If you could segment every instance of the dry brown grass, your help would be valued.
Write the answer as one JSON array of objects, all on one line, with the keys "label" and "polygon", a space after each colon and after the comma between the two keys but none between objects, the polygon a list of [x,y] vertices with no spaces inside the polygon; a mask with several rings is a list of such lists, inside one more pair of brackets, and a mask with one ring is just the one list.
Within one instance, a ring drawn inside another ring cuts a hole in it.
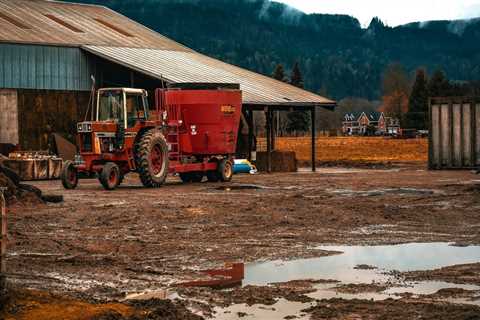
[{"label": "dry brown grass", "polygon": [[[394,139],[383,137],[319,137],[316,142],[317,150],[317,161],[322,162],[335,162],[339,161],[356,162],[426,162],[428,158],[428,139]],[[310,152],[311,146],[311,138],[308,137],[277,138],[276,146],[277,150],[284,151],[295,151],[298,161],[309,161],[311,158]],[[265,141],[259,141],[261,144]]]}]

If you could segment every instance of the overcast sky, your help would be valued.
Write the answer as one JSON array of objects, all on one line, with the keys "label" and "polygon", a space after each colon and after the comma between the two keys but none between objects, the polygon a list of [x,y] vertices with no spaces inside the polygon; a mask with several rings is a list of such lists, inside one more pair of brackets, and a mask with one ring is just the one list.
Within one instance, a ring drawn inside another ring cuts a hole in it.
[{"label": "overcast sky", "polygon": [[359,19],[360,23],[365,26],[371,21],[372,17],[377,16],[389,25],[394,26],[410,22],[430,20],[456,19],[480,17],[480,0],[402,0],[398,1],[384,0],[276,0],[275,1],[282,2],[308,13],[321,13],[344,14],[352,15]]}]

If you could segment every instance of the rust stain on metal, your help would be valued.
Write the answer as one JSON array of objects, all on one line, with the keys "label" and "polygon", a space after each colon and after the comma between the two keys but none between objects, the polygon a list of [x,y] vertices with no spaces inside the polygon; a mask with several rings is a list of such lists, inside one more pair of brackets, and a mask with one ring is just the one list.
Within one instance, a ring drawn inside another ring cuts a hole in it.
[{"label": "rust stain on metal", "polygon": [[0,18],[1,18],[16,26],[17,27],[24,29],[30,29],[30,27],[29,27],[18,20],[2,12],[0,12]]},{"label": "rust stain on metal", "polygon": [[83,31],[69,23],[51,14],[45,14],[46,17],[67,28],[74,32],[81,33],[83,33]]},{"label": "rust stain on metal", "polygon": [[133,37],[133,35],[112,24],[99,18],[95,18],[96,21],[117,32],[125,36],[129,37]]}]

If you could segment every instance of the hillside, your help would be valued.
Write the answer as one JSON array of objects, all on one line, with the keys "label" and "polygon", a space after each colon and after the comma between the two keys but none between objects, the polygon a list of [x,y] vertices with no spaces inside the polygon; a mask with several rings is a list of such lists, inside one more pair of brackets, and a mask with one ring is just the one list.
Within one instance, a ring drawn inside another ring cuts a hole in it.
[{"label": "hillside", "polygon": [[475,80],[480,73],[480,21],[440,21],[425,23],[414,23],[393,28],[385,26],[375,18],[368,28],[362,28],[356,18],[343,15],[305,14],[285,5],[265,0],[128,0],[83,0],[84,3],[95,3],[105,5],[161,33],[201,52],[261,73],[270,75],[277,63],[283,63],[288,71],[295,61],[299,61],[305,77],[305,84],[308,89],[326,94],[336,99],[352,96],[377,99],[381,96],[380,82],[383,70],[390,62],[401,62],[411,74],[421,65],[431,72],[438,68],[445,70],[449,78],[459,80]]}]

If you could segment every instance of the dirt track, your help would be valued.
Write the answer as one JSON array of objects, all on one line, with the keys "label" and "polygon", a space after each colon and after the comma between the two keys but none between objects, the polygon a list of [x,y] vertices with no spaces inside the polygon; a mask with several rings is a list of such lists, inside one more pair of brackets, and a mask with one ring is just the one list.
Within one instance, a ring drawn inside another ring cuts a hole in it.
[{"label": "dirt track", "polygon": [[[121,188],[112,192],[105,192],[96,180],[82,180],[78,190],[64,191],[59,182],[37,182],[36,186],[49,193],[63,193],[66,201],[62,204],[13,207],[9,226],[13,240],[8,261],[9,270],[13,272],[13,285],[18,288],[26,286],[41,290],[67,292],[84,299],[122,299],[128,293],[165,288],[183,280],[194,279],[199,269],[222,266],[225,262],[238,262],[320,256],[325,253],[311,248],[320,244],[389,244],[394,243],[443,241],[461,244],[480,244],[480,177],[468,171],[427,172],[423,166],[404,166],[385,170],[324,168],[317,173],[304,172],[285,174],[236,176],[232,184],[214,184],[208,183],[181,185],[175,177],[162,189],[141,189],[136,176],[129,177]],[[328,315],[313,308],[314,319],[319,319]],[[341,315],[345,307],[342,302],[331,315]]]}]

